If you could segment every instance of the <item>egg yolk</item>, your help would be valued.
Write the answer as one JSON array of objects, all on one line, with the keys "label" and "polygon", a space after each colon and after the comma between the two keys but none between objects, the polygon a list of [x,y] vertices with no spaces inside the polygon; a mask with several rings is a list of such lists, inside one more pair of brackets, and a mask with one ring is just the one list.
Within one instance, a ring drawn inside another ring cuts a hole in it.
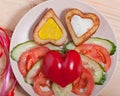
[{"label": "egg yolk", "polygon": [[48,19],[47,21],[42,27],[39,32],[39,38],[45,40],[49,39],[58,40],[62,37],[63,33],[62,35],[62,30],[61,29],[58,25],[53,18]]}]

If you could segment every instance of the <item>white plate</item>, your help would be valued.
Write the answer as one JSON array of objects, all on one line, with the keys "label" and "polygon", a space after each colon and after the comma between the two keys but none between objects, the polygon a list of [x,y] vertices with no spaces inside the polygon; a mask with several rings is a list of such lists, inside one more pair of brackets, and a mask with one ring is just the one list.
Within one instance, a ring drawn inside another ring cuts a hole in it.
[{"label": "white plate", "polygon": [[[100,19],[100,26],[95,35],[93,36],[98,36],[104,38],[109,39],[115,43],[116,44],[115,38],[112,30],[109,24],[106,20],[101,14],[100,12],[99,12],[94,8],[84,3],[77,0],[51,0],[40,4],[37,6],[31,9],[20,21],[17,25],[14,32],[12,36],[10,48],[11,51],[12,49],[12,48],[18,44],[26,41],[29,40],[33,39],[32,37],[34,26],[38,23],[40,18],[41,18],[41,14],[45,12],[43,11],[48,8],[53,8],[58,17],[62,20],[63,24],[64,22],[64,14],[66,9],[73,8],[77,8],[83,11],[84,12],[94,13],[98,15]],[[31,86],[24,82],[24,80],[21,74],[20,73],[16,62],[11,59],[11,65],[15,76],[19,83],[26,92],[32,96],[34,96],[36,95],[34,91]],[[107,79],[104,85],[98,86],[96,86],[92,94],[92,96],[94,96],[98,94],[106,85],[109,82],[115,68],[117,59],[117,54],[114,54],[112,57],[112,65],[110,69],[107,74]],[[71,96],[73,96],[72,94]]]}]

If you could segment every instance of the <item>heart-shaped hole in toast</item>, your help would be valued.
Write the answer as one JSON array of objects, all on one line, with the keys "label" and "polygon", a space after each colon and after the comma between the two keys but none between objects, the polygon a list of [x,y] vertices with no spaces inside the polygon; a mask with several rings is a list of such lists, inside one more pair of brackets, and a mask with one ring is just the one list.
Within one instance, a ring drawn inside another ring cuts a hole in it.
[{"label": "heart-shaped hole in toast", "polygon": [[78,45],[81,44],[88,39],[95,33],[98,28],[100,24],[100,22],[98,16],[92,13],[84,13],[77,9],[72,9],[68,10],[68,11],[65,16],[65,21],[67,25],[69,31],[74,43],[76,44],[74,45]]},{"label": "heart-shaped hole in toast", "polygon": [[61,45],[66,41],[67,35],[66,31],[64,27],[59,19],[56,15],[54,11],[52,11],[54,10],[50,8],[50,10],[49,8],[45,14],[44,14],[39,23],[34,30],[34,32],[33,37],[35,42],[41,45],[42,44],[51,43],[55,45]]}]

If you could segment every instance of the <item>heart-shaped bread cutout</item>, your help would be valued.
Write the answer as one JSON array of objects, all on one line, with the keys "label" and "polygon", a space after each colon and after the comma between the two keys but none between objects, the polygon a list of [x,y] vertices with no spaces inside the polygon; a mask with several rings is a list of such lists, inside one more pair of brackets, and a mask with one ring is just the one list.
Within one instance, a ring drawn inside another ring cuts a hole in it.
[{"label": "heart-shaped bread cutout", "polygon": [[49,50],[48,54],[45,55],[43,62],[43,72],[46,76],[48,78],[52,81],[63,87],[64,87],[69,84],[71,83],[80,76],[81,72],[81,68],[82,64],[81,59],[79,53],[78,53],[74,50],[72,50],[68,51],[64,57],[59,53],[56,51],[52,51],[54,50],[50,51]]},{"label": "heart-shaped bread cutout", "polygon": [[69,31],[74,43],[76,44],[74,45],[78,45],[81,44],[91,37],[96,31],[98,28],[100,24],[100,22],[98,16],[92,13],[82,13],[80,10],[76,9],[72,9],[68,10],[68,11],[65,16],[65,21],[67,25]]},{"label": "heart-shaped bread cutout", "polygon": [[33,37],[35,42],[41,45],[42,44],[51,43],[55,45],[61,45],[66,41],[67,35],[66,31],[64,27],[59,19],[56,15],[54,11],[52,11],[54,10],[50,8],[50,9],[47,10],[47,11],[42,17],[39,23],[34,30],[34,32]]}]

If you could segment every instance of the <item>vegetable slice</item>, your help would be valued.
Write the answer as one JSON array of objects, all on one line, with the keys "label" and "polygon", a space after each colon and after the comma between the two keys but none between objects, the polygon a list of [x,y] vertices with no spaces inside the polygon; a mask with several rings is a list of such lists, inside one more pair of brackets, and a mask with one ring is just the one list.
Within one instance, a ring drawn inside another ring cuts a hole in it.
[{"label": "vegetable slice", "polygon": [[86,41],[85,44],[96,44],[104,47],[105,48],[106,48],[110,55],[113,55],[115,53],[116,49],[116,45],[111,41],[110,40],[97,37],[92,37]]},{"label": "vegetable slice", "polygon": [[94,88],[94,79],[92,75],[87,69],[83,68],[81,76],[73,82],[73,87],[72,92],[73,92],[78,95],[81,96],[90,96]]},{"label": "vegetable slice", "polygon": [[18,63],[18,67],[21,73],[24,77],[28,74],[27,73],[37,61],[43,57],[49,50],[47,47],[42,46],[38,46],[38,47],[33,48],[22,53],[22,55],[21,55],[19,60]]},{"label": "vegetable slice", "polygon": [[18,61],[22,53],[34,47],[38,46],[36,43],[31,40],[32,41],[27,41],[23,43],[21,43],[14,47],[12,51],[11,52],[11,56],[13,60]]},{"label": "vegetable slice", "polygon": [[103,66],[106,72],[107,71],[108,71],[111,65],[111,58],[107,50],[103,47],[99,45],[93,44],[83,44],[79,46],[74,49],[79,52],[81,54],[87,55],[89,57],[93,59]]},{"label": "vegetable slice", "polygon": [[68,42],[65,46],[65,50],[72,50],[76,48],[76,47],[72,41]]},{"label": "vegetable slice", "polygon": [[70,96],[70,95],[72,88],[72,84],[67,85],[66,87],[62,87],[57,84],[53,82],[52,87],[53,92],[54,91],[55,96]]},{"label": "vegetable slice", "polygon": [[[51,90],[51,86],[50,82],[45,76],[42,72],[39,72],[39,73],[35,79],[34,82],[33,88],[36,93],[40,96],[52,96],[53,95],[53,91]],[[44,90],[41,89],[44,88]]]},{"label": "vegetable slice", "polygon": [[35,63],[34,65],[28,72],[25,78],[25,80],[27,83],[32,85],[35,77],[38,73],[40,70],[42,63],[43,59],[39,59],[41,60],[37,61],[36,65]]},{"label": "vegetable slice", "polygon": [[104,83],[105,79],[105,72],[103,67],[98,63],[92,59],[87,56],[83,55],[81,55],[81,58],[83,62],[83,65],[86,69],[90,70],[90,71],[92,74],[94,78],[96,84],[101,85]]},{"label": "vegetable slice", "polygon": [[[18,61],[21,54],[26,51],[35,47],[40,46],[38,45],[32,40],[29,41],[27,41],[19,44],[14,47],[11,52],[11,56],[13,60]],[[50,44],[47,44],[43,45],[43,46],[47,47],[52,50],[62,50],[62,47],[61,49],[62,46],[57,46]]]}]

